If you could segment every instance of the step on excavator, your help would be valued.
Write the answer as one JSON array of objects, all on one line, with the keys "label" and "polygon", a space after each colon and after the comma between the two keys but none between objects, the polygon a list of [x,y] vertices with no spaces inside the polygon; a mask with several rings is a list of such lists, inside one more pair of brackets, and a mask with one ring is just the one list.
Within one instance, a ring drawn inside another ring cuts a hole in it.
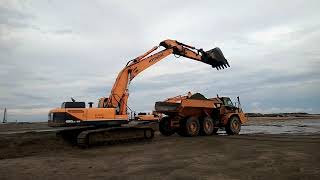
[{"label": "step on excavator", "polygon": [[[168,39],[163,41],[157,46],[154,47],[142,55],[128,62],[124,68],[119,73],[109,96],[100,98],[97,107],[93,107],[91,101],[88,108],[85,102],[78,102],[72,99],[72,102],[63,102],[60,108],[50,110],[48,116],[48,122],[49,126],[57,126],[63,124],[65,124],[68,120],[84,126],[71,127],[60,131],[56,134],[67,140],[80,146],[89,146],[95,144],[113,143],[119,141],[127,141],[141,139],[152,139],[154,135],[154,129],[152,125],[147,123],[137,123],[131,124],[128,111],[129,108],[127,104],[129,93],[129,84],[135,77],[143,71],[171,54],[184,57],[210,65],[218,70],[230,67],[228,62],[219,48],[217,47],[208,51],[204,51],[203,49],[198,49],[192,46],[173,40]],[[164,48],[162,51],[157,51],[160,47]]]}]

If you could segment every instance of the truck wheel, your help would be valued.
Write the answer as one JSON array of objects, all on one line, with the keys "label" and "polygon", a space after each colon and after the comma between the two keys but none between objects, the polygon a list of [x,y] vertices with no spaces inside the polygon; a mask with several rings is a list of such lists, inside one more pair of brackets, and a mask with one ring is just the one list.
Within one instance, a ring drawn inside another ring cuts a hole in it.
[{"label": "truck wheel", "polygon": [[214,126],[212,118],[211,118],[207,116],[208,117],[206,117],[201,121],[200,122],[200,135],[208,136],[213,134],[214,132]]},{"label": "truck wheel", "polygon": [[232,135],[239,134],[239,133],[241,129],[241,124],[239,118],[236,116],[232,116],[229,120],[225,128],[226,132],[228,135]]},{"label": "truck wheel", "polygon": [[152,129],[146,129],[144,132],[144,138],[147,139],[152,139],[154,136],[154,130]]},{"label": "truck wheel", "polygon": [[162,135],[166,136],[170,136],[175,133],[173,129],[169,126],[171,126],[171,119],[168,117],[164,117],[160,120],[159,125],[159,130]]},{"label": "truck wheel", "polygon": [[199,121],[197,117],[190,117],[186,120],[184,129],[185,129],[186,136],[197,136],[199,134],[200,126]]}]

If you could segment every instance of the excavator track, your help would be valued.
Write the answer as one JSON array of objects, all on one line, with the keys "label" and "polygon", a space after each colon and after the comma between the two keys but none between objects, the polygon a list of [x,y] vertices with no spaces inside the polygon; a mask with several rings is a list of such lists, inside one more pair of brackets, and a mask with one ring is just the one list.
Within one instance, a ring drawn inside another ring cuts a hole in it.
[{"label": "excavator track", "polygon": [[84,131],[79,134],[77,138],[77,145],[81,147],[88,147],[93,145],[110,144],[116,144],[118,143],[145,140],[151,140],[154,136],[154,131],[152,128],[144,127],[111,127],[113,128],[108,128],[89,130]]},{"label": "excavator track", "polygon": [[73,144],[77,144],[77,138],[80,133],[85,131],[90,130],[96,129],[96,127],[92,126],[82,126],[80,127],[74,127],[61,130],[56,133],[56,136],[64,140]]},{"label": "excavator track", "polygon": [[115,144],[125,142],[139,141],[150,140],[154,137],[154,129],[147,125],[140,125],[133,126],[111,127],[105,128],[107,127],[98,127],[92,126],[78,127],[66,129],[60,131],[56,134],[63,139],[75,145],[82,147],[87,147],[95,145],[108,144]]}]

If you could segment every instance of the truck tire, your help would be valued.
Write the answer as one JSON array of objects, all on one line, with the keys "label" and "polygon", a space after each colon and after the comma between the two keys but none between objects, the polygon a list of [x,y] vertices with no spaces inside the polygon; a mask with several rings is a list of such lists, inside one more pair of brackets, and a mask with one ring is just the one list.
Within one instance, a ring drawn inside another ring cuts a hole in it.
[{"label": "truck tire", "polygon": [[200,122],[200,135],[207,136],[212,135],[214,132],[214,128],[215,130],[213,120],[212,118],[207,116],[208,117],[206,117],[201,121]]},{"label": "truck tire", "polygon": [[144,132],[144,138],[148,140],[152,139],[154,136],[154,130],[152,129],[146,129]]},{"label": "truck tire", "polygon": [[187,136],[194,137],[192,136],[197,136],[199,133],[200,129],[200,125],[199,121],[197,117],[189,117],[185,122],[185,128],[184,126],[185,131],[185,135]]},{"label": "truck tire", "polygon": [[227,134],[230,135],[234,135],[239,134],[239,133],[241,129],[241,124],[239,118],[236,116],[232,116],[229,120],[225,128]]},{"label": "truck tire", "polygon": [[171,121],[169,117],[164,117],[160,120],[159,125],[159,130],[162,135],[166,136],[170,136],[175,133],[173,129],[170,127]]}]

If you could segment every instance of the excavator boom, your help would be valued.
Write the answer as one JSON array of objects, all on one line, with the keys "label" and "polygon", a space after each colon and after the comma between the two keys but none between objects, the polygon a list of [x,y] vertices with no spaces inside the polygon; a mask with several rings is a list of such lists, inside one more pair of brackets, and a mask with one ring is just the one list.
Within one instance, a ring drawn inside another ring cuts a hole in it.
[{"label": "excavator boom", "polygon": [[[128,86],[131,80],[132,80],[140,73],[149,67],[163,59],[171,54],[181,56],[208,64],[217,69],[217,70],[226,68],[230,67],[228,62],[225,58],[219,47],[215,48],[208,51],[204,51],[203,49],[197,49],[193,47],[174,40],[165,40],[160,43],[159,46],[154,47],[148,51],[144,54],[134,59],[129,61],[125,67],[119,74],[115,82],[110,95],[108,99],[104,98],[100,99],[100,103],[99,103],[101,107],[111,107],[120,109],[119,114],[127,114],[127,101],[129,93],[128,92]],[[155,52],[160,46],[164,47],[165,49],[151,55],[151,53]]]}]

